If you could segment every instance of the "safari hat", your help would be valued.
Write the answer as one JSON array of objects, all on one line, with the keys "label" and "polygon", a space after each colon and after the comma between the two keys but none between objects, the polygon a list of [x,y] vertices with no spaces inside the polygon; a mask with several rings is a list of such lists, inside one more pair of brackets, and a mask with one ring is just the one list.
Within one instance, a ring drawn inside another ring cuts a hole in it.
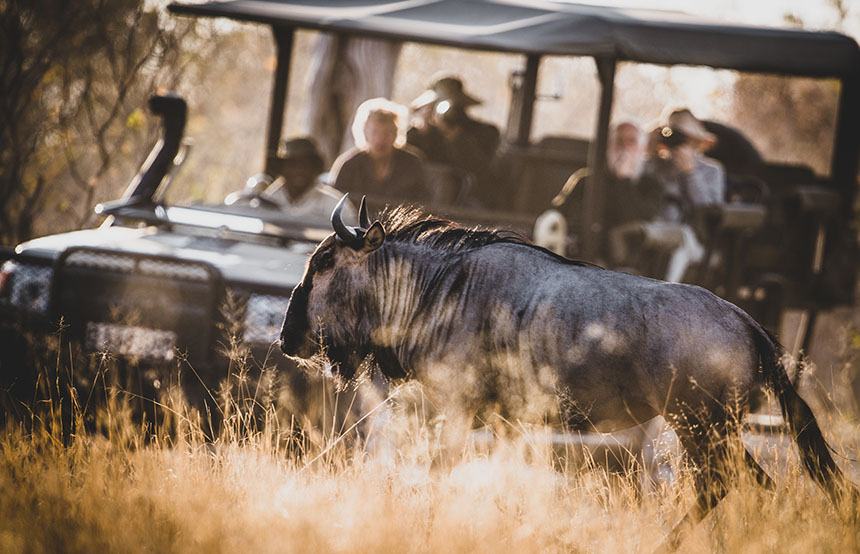
[{"label": "safari hat", "polygon": [[300,137],[290,139],[281,141],[278,150],[278,158],[286,162],[299,160],[308,159],[314,163],[321,169],[325,166],[324,161],[322,157],[319,153],[315,144],[310,138]]},{"label": "safari hat", "polygon": [[681,108],[673,111],[668,118],[668,126],[673,129],[677,130],[689,137],[696,140],[707,143],[714,143],[716,140],[716,136],[706,130],[702,123],[686,108]]},{"label": "safari hat", "polygon": [[417,109],[431,103],[443,100],[449,101],[452,105],[460,107],[466,107],[483,103],[480,100],[466,93],[463,89],[463,82],[457,77],[448,76],[437,79],[430,88],[425,91],[414,100],[411,104],[412,109]]}]

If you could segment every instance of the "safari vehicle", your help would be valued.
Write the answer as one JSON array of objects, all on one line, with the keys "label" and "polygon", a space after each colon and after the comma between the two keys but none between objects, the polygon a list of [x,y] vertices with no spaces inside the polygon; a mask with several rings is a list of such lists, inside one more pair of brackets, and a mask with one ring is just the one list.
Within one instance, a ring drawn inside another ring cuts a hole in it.
[{"label": "safari vehicle", "polygon": [[[729,175],[742,183],[754,182],[756,192],[703,215],[714,231],[708,254],[714,261],[695,280],[745,308],[767,326],[777,327],[781,313],[790,307],[812,313],[851,301],[856,277],[857,247],[852,225],[860,148],[860,52],[855,41],[840,34],[719,24],[673,12],[588,6],[568,3],[437,0],[422,2],[262,1],[236,0],[200,3],[172,3],[168,9],[176,15],[218,17],[269,25],[277,48],[277,68],[272,89],[266,144],[266,172],[271,172],[282,132],[296,32],[301,29],[520,55],[523,66],[511,76],[512,94],[500,157],[507,165],[500,183],[508,203],[488,210],[462,203],[460,194],[423,204],[427,210],[465,223],[510,228],[531,234],[536,218],[566,196],[567,255],[597,262],[607,259],[604,206],[624,199],[607,198],[606,152],[620,63],[701,66],[747,72],[828,79],[838,82],[839,98],[829,175],[822,177],[803,164],[764,163],[748,175]],[[307,255],[330,228],[317,222],[288,219],[271,207],[244,205],[169,205],[164,199],[181,159],[186,105],[179,97],[153,97],[150,108],[164,119],[163,136],[121,199],[95,207],[106,218],[102,227],[37,239],[21,244],[3,266],[2,297],[8,311],[55,320],[61,317],[88,348],[141,358],[171,359],[181,351],[200,372],[209,367],[215,376],[223,361],[217,356],[221,307],[228,296],[243,306],[244,339],[264,352],[273,346],[293,286],[300,280]],[[592,58],[600,88],[593,135],[587,138],[565,135],[531,139],[542,62],[557,57]],[[395,202],[413,203],[413,198],[369,198],[371,210]],[[589,175],[571,192],[571,175]]]},{"label": "safari vehicle", "polygon": [[[163,120],[162,136],[120,199],[95,206],[96,212],[106,217],[100,227],[39,238],[20,244],[2,267],[2,299],[0,309],[36,331],[54,332],[61,320],[66,334],[90,352],[109,352],[142,368],[173,365],[182,357],[207,387],[216,388],[227,367],[228,333],[237,333],[261,362],[272,359],[274,347],[292,287],[300,280],[306,260],[317,242],[327,235],[322,223],[287,217],[270,205],[258,209],[254,196],[244,196],[230,205],[175,206],[161,201],[190,144],[182,141],[187,109],[184,99],[170,94],[151,97],[150,109]],[[7,344],[2,371],[17,370],[21,360],[13,358],[15,344]],[[14,381],[13,376],[4,375],[4,382]],[[256,183],[260,176],[254,176],[248,181]]]},{"label": "safari vehicle", "polygon": [[[256,2],[240,1],[170,5],[172,13],[226,18],[270,24],[278,50],[278,67],[270,111],[268,147],[272,153],[281,133],[295,32],[302,29],[520,55],[522,66],[509,77],[512,91],[503,143],[498,158],[503,162],[497,187],[507,202],[486,210],[467,206],[460,194],[423,203],[428,210],[464,223],[512,228],[530,234],[539,215],[561,202],[567,225],[567,255],[600,263],[608,259],[605,206],[625,200],[607,197],[607,142],[615,97],[622,92],[615,84],[620,65],[701,66],[749,74],[819,79],[838,83],[838,104],[829,167],[817,174],[802,154],[787,162],[764,161],[753,168],[724,159],[733,202],[697,215],[711,231],[705,260],[689,279],[738,304],[770,328],[778,329],[785,309],[802,310],[807,316],[798,333],[798,343],[808,348],[816,312],[852,301],[856,279],[857,241],[852,226],[860,146],[860,50],[853,39],[836,33],[767,28],[717,23],[675,12],[554,3],[436,0],[415,5],[392,2]],[[592,58],[600,85],[593,136],[553,135],[532,139],[543,66],[560,57]],[[415,198],[370,198],[371,208]],[[571,194],[571,187],[582,174],[588,175]],[[713,132],[726,126],[711,122]],[[728,129],[738,135],[743,129]]]}]

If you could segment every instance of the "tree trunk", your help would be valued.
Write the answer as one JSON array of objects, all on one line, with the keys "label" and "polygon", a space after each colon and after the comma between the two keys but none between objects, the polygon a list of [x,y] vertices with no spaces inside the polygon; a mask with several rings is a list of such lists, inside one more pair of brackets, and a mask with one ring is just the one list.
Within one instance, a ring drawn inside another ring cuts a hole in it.
[{"label": "tree trunk", "polygon": [[310,99],[305,127],[316,142],[324,158],[331,164],[338,155],[354,145],[351,128],[356,108],[365,100],[376,97],[390,97],[393,86],[393,76],[402,43],[385,40],[325,34],[318,36],[310,62],[312,79]]}]

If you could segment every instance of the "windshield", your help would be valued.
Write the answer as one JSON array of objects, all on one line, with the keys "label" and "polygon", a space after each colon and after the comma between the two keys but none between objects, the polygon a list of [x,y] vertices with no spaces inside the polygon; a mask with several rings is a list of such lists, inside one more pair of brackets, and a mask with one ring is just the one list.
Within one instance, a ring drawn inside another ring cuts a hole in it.
[{"label": "windshield", "polygon": [[229,193],[242,189],[250,177],[262,171],[272,78],[276,61],[275,51],[269,30],[262,26],[247,24],[232,24],[239,29],[222,37],[224,49],[207,61],[208,79],[193,80],[206,86],[181,87],[176,91],[188,102],[188,116],[184,133],[193,143],[183,166],[163,192],[162,201],[171,205],[208,204],[221,204]]},{"label": "windshield", "polygon": [[548,137],[571,136],[581,139],[592,140],[597,119],[600,96],[600,87],[594,60],[589,57],[571,57],[549,56],[543,59],[539,68],[532,136],[534,142],[546,141]]}]

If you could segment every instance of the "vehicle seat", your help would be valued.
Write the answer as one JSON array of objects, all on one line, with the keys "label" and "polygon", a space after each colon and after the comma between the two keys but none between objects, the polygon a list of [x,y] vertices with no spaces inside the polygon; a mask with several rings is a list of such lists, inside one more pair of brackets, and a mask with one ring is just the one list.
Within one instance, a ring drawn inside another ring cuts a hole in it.
[{"label": "vehicle seat", "polygon": [[471,194],[475,183],[475,178],[472,173],[464,169],[441,163],[424,162],[424,175],[426,188],[430,191],[430,203],[434,205],[442,205],[461,204],[467,201]]},{"label": "vehicle seat", "polygon": [[506,202],[498,207],[536,216],[551,207],[552,199],[556,196],[572,173],[586,165],[589,145],[588,141],[574,137],[562,136],[548,136],[533,145],[525,147],[509,146],[500,154],[495,172],[501,188],[506,196]]}]

